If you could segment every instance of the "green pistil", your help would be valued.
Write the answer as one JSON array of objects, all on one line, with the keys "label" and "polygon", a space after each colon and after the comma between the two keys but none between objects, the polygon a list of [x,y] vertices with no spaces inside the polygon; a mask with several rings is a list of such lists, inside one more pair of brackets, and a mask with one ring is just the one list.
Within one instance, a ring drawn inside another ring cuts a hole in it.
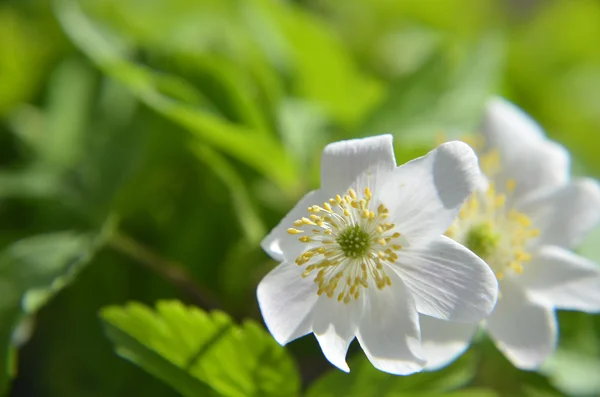
[{"label": "green pistil", "polygon": [[370,239],[369,234],[362,229],[358,224],[347,228],[340,233],[336,239],[336,241],[346,257],[355,258],[364,256],[367,252],[370,246]]},{"label": "green pistil", "polygon": [[481,258],[485,260],[491,256],[498,247],[500,243],[501,235],[495,232],[492,226],[488,223],[482,223],[475,226],[470,229],[467,235],[465,245],[472,251]]}]

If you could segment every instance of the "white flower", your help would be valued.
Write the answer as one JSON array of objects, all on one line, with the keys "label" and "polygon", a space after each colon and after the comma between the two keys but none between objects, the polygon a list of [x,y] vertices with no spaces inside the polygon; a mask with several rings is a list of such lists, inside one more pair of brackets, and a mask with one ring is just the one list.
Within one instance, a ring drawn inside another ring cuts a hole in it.
[{"label": "white flower", "polygon": [[262,246],[274,259],[283,262],[264,277],[258,287],[257,295],[263,317],[270,332],[281,345],[309,333],[314,333],[326,358],[341,370],[349,371],[345,358],[349,344],[356,337],[371,362],[377,369],[396,374],[410,374],[422,369],[418,312],[438,318],[462,321],[479,321],[491,311],[497,296],[497,283],[492,272],[475,254],[443,235],[452,222],[480,176],[475,155],[469,146],[460,142],[450,142],[400,167],[396,167],[391,135],[332,143],[325,148],[321,164],[321,188],[306,195],[262,242]]},{"label": "white flower", "polygon": [[[536,369],[554,352],[557,339],[556,308],[594,312],[600,311],[600,268],[590,261],[570,251],[600,219],[600,187],[595,180],[584,178],[569,181],[569,155],[563,147],[546,139],[540,127],[518,108],[502,99],[494,99],[489,102],[482,127],[482,146],[479,151],[480,165],[489,180],[470,197],[447,234],[458,242],[465,245],[485,260],[498,277],[500,289],[498,303],[490,317],[482,324],[496,345],[515,366],[524,369]],[[445,365],[462,353],[468,346],[478,326],[439,321],[423,315],[421,321],[423,345],[429,369],[435,369]]]}]

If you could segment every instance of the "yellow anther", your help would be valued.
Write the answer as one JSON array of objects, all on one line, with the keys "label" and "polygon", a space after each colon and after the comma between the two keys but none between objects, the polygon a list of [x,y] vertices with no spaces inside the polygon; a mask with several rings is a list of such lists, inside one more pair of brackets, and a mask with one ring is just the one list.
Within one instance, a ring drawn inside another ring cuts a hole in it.
[{"label": "yellow anther", "polygon": [[401,233],[397,232],[396,232],[391,236],[394,238],[399,238],[401,235]]},{"label": "yellow anther", "polygon": [[289,228],[288,230],[287,228],[287,233],[290,234],[299,234],[304,232],[304,231],[297,229],[293,228]]},{"label": "yellow anther", "polygon": [[332,208],[329,203],[325,202],[323,205],[324,209],[329,212],[333,211],[332,210]]},{"label": "yellow anther", "polygon": [[294,226],[298,227],[303,225],[304,224],[302,220],[300,219],[293,222]]},{"label": "yellow anther", "polygon": [[527,227],[531,226],[531,220],[525,215],[521,213],[518,213],[516,219],[523,227]]},{"label": "yellow anther", "polygon": [[516,186],[516,181],[513,179],[508,179],[506,183],[506,188],[507,192],[511,193],[515,190]]},{"label": "yellow anther", "polygon": [[386,240],[387,239],[381,238],[378,240],[376,241],[381,245],[386,245]]},{"label": "yellow anther", "polygon": [[352,199],[356,200],[357,196],[354,190],[353,189],[349,189],[349,195],[350,195]]},{"label": "yellow anther", "polygon": [[299,238],[300,243],[301,242],[306,243],[313,241],[309,236],[303,236]]},{"label": "yellow anther", "polygon": [[370,200],[372,196],[371,190],[368,187],[364,189],[365,197],[366,195],[367,200]]},{"label": "yellow anther", "polygon": [[515,258],[516,260],[521,262],[522,261],[526,262],[531,261],[532,258],[530,254],[527,253],[522,251],[519,251],[515,253]]},{"label": "yellow anther", "polygon": [[305,217],[304,217],[300,220],[302,220],[303,224],[307,225],[311,225],[315,226],[316,224],[312,221],[309,219]]},{"label": "yellow anther", "polygon": [[506,196],[504,195],[498,195],[495,200],[495,204],[496,208],[500,208],[504,206],[506,202]]},{"label": "yellow anther", "polygon": [[516,272],[520,275],[523,271],[523,267],[521,263],[520,262],[512,261],[514,262],[510,262],[509,266]]}]

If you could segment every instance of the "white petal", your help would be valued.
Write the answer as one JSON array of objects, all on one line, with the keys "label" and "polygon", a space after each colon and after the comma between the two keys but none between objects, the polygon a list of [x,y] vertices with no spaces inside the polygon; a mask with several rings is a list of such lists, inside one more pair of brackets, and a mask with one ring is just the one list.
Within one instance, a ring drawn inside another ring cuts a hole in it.
[{"label": "white petal", "polygon": [[506,100],[499,98],[491,99],[487,104],[481,129],[485,142],[485,152],[492,150],[497,150],[500,156],[502,172],[494,178],[498,188],[502,189],[510,178],[516,182],[516,187],[514,193],[515,197],[526,197],[540,191],[547,191],[555,188],[567,182],[569,177],[570,160],[569,155],[565,148],[558,144],[545,138],[543,131],[535,121],[520,109]]},{"label": "white petal", "polygon": [[393,170],[396,166],[391,135],[381,135],[371,137],[337,142],[327,145],[324,150],[321,162],[321,186],[323,190],[329,197],[333,197],[337,194],[343,195],[357,178],[370,170]]},{"label": "white petal", "polygon": [[417,248],[409,247],[400,251],[396,269],[411,292],[415,300],[417,309],[421,313],[440,319],[464,322],[473,322],[481,320],[492,311],[496,301],[498,292],[497,279],[487,264],[468,249],[447,237],[441,236],[429,242],[425,246]]},{"label": "white petal", "polygon": [[437,370],[447,365],[453,361],[466,351],[479,326],[479,323],[460,323],[441,320],[421,314],[419,317],[421,333],[421,340],[423,352],[427,362],[426,370]]},{"label": "white petal", "polygon": [[315,310],[313,326],[313,331],[326,358],[334,365],[345,372],[349,372],[349,368],[345,359],[348,348],[355,336],[363,311],[363,302],[362,297],[357,300],[353,300],[348,303],[339,302],[336,297],[332,298],[322,295],[319,299]]},{"label": "white petal", "polygon": [[579,178],[554,193],[535,200],[530,201],[521,206],[522,210],[530,216],[535,227],[540,229],[541,233],[538,239],[538,244],[547,244],[570,248],[578,245],[589,231],[600,222],[600,187],[597,181],[589,178]]},{"label": "white petal", "polygon": [[[589,308],[596,307],[591,311],[600,310],[600,292],[591,294],[588,298],[584,295],[587,290],[583,289],[579,291],[572,286],[588,283],[590,279],[600,280],[600,267],[591,261],[562,248],[554,246],[545,246],[533,255],[532,261],[524,266],[524,272],[514,280],[525,286],[530,293],[556,307],[569,308],[569,303],[574,303],[573,309],[580,309],[582,301]],[[571,297],[570,293],[575,293]]]},{"label": "white petal", "polygon": [[555,350],[557,338],[557,327],[555,314],[553,310],[534,300],[520,287],[510,280],[504,280],[501,285],[501,295],[494,311],[490,317],[486,320],[488,332],[498,347],[511,362],[518,368],[529,370],[538,368]]},{"label": "white petal", "polygon": [[278,343],[283,345],[312,331],[312,312],[318,297],[316,286],[310,278],[302,278],[303,269],[296,265],[284,262],[275,268],[262,279],[257,288],[257,296],[262,315],[267,327]]},{"label": "white petal", "polygon": [[[292,263],[302,251],[307,248],[298,242],[298,235],[288,235],[287,230],[294,227],[294,221],[308,215],[308,208],[313,205],[322,205],[324,200],[323,195],[320,190],[316,190],[310,192],[304,196],[284,218],[280,222],[261,242],[261,247],[274,259],[278,261],[283,261],[287,259]],[[291,252],[285,252],[291,247]]]},{"label": "white petal", "polygon": [[463,203],[480,181],[480,174],[476,156],[469,146],[461,142],[448,142],[431,151],[427,155],[411,161],[395,169],[386,183],[379,187],[380,191],[374,193],[390,210],[390,221],[395,223],[400,231],[411,245],[444,233],[455,219]]},{"label": "white petal", "polygon": [[600,277],[595,277],[581,280],[564,285],[552,292],[552,298],[557,309],[574,310],[592,313],[600,313]]},{"label": "white petal", "polygon": [[418,316],[410,293],[401,280],[392,270],[388,274],[392,282],[391,286],[379,290],[373,285],[368,288],[366,292],[364,313],[359,328],[357,336],[360,344],[368,358],[377,369],[397,375],[407,375],[421,370],[425,361],[420,357]]},{"label": "white petal", "polygon": [[525,265],[523,274],[514,279],[524,286],[536,299],[544,301],[556,308],[589,312],[600,312],[600,266],[585,258],[562,248],[553,246],[543,246],[534,256],[531,263]]}]

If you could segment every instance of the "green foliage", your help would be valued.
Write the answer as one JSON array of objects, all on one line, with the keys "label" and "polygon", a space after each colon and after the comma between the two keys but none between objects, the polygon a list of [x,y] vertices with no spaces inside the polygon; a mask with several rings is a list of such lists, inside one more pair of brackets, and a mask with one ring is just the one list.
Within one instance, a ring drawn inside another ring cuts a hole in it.
[{"label": "green foliage", "polygon": [[424,372],[406,377],[393,376],[377,370],[364,358],[356,359],[350,363],[351,371],[350,375],[337,371],[333,371],[315,382],[307,392],[307,397],[326,397],[341,396],[356,397],[363,396],[368,391],[369,395],[385,397],[400,396],[423,396],[436,395],[456,389],[469,383],[472,377],[475,362],[473,354],[467,354],[455,363],[443,370],[435,372]]},{"label": "green foliage", "polygon": [[448,56],[438,55],[432,57],[419,69],[393,81],[389,88],[387,97],[379,107],[370,116],[361,130],[366,134],[373,133],[394,132],[402,142],[415,143],[432,142],[437,134],[458,131],[472,131],[476,128],[485,101],[493,92],[498,80],[498,73],[501,67],[503,50],[501,38],[494,34],[490,34],[474,45],[465,49],[466,55],[458,62]]},{"label": "green foliage", "polygon": [[230,396],[293,396],[299,393],[299,379],[294,363],[284,350],[256,323],[249,321],[240,326],[233,324],[229,316],[221,312],[206,313],[196,308],[189,308],[176,301],[164,301],[157,303],[156,312],[141,304],[131,303],[124,307],[109,307],[102,310],[102,314],[108,336],[116,346],[118,354],[140,366],[169,384],[185,396],[209,395]]},{"label": "green foliage", "polygon": [[[260,318],[255,297],[256,284],[274,265],[261,250],[258,243],[302,195],[318,184],[320,149],[330,141],[387,132],[395,135],[397,161],[405,162],[430,150],[439,138],[457,138],[476,129],[485,100],[492,94],[504,95],[529,111],[550,134],[571,149],[575,173],[600,177],[598,98],[600,91],[600,4],[597,0],[515,1],[487,0],[301,0],[9,0],[0,3],[0,336],[0,386],[4,390],[13,375],[12,395],[99,397],[159,396],[190,395],[298,395],[301,388],[309,396],[512,396],[599,395],[598,381],[600,318],[588,314],[560,313],[561,336],[557,354],[537,373],[516,371],[489,342],[477,343],[467,355],[441,371],[397,378],[377,371],[362,357],[351,358],[351,374],[330,370],[313,338],[305,338],[282,350],[258,323],[248,321],[239,326],[221,312],[206,313],[187,304],[219,309],[238,319]],[[598,231],[581,246],[581,253],[600,262]],[[105,306],[102,323],[118,352],[136,366],[114,355],[98,321],[96,312]],[[185,302],[160,303],[154,311],[145,306],[163,298]],[[300,387],[295,360],[305,382]],[[117,307],[130,300],[144,303]]]}]

